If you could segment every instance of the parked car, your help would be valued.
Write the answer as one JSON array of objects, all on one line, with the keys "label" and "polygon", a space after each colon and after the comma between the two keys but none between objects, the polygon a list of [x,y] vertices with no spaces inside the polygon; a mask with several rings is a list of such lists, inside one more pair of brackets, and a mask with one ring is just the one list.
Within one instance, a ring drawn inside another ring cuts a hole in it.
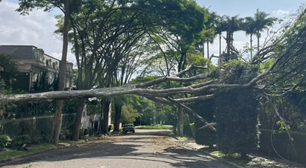
[{"label": "parked car", "polygon": [[133,124],[126,124],[124,125],[123,126],[123,133],[131,132],[135,133],[135,128]]}]

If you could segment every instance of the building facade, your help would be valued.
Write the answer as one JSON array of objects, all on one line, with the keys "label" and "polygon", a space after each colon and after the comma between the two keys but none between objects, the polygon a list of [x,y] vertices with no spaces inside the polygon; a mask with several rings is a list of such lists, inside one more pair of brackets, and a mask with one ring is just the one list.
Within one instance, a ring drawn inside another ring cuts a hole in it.
[{"label": "building facade", "polygon": [[[47,71],[48,81],[49,84],[52,84],[57,77],[58,77],[60,64],[61,64],[61,60],[55,58],[45,53],[44,50],[32,45],[0,45],[0,53],[11,57],[17,62],[18,74],[16,80],[12,84],[14,89],[19,89],[27,91],[32,91],[35,83],[40,77],[44,71]],[[73,85],[73,63],[67,62],[65,78],[65,89],[70,90]]]}]

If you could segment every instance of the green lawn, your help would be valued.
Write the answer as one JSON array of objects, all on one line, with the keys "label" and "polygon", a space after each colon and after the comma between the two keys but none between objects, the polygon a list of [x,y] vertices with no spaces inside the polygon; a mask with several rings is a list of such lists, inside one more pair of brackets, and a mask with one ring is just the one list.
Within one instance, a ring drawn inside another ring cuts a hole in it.
[{"label": "green lawn", "polygon": [[172,126],[160,125],[147,125],[143,126],[139,126],[135,128],[142,129],[172,129]]},{"label": "green lawn", "polygon": [[188,140],[188,138],[186,137],[175,137],[179,140]]},{"label": "green lawn", "polygon": [[51,144],[42,144],[40,145],[30,146],[26,149],[28,149],[28,151],[17,150],[5,151],[0,152],[0,160],[5,159],[16,157],[20,156],[25,155],[31,154],[43,151],[50,149],[55,148],[55,146]]}]

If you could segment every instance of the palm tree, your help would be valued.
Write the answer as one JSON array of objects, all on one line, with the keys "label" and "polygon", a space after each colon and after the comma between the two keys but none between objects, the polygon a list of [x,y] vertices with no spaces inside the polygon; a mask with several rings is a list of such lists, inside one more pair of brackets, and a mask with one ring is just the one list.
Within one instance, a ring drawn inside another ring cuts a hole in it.
[{"label": "palm tree", "polygon": [[259,45],[260,41],[261,33],[262,32],[267,29],[274,24],[274,22],[278,19],[274,17],[269,17],[269,14],[264,12],[259,11],[259,9],[257,9],[257,10],[254,17],[256,30],[257,44],[257,49],[259,52]]},{"label": "palm tree", "polygon": [[206,23],[205,24],[206,28],[203,33],[203,38],[201,43],[203,44],[203,57],[204,55],[204,50],[205,43],[204,45],[205,41],[207,45],[207,57],[209,60],[209,43],[213,43],[216,34],[215,32],[216,22],[217,24],[216,20],[218,16],[215,12],[211,12],[207,9],[205,8],[204,10],[208,16],[208,19]]},{"label": "palm tree", "polygon": [[215,31],[217,23],[217,18],[219,17],[216,12],[210,12],[209,15],[207,25],[206,25],[209,30],[210,30],[207,37],[206,36],[207,48],[207,56],[209,60],[209,43],[213,43],[214,39],[215,39],[216,35]]},{"label": "palm tree", "polygon": [[256,30],[257,30],[255,19],[252,17],[246,17],[245,20],[244,26],[244,30],[246,33],[246,35],[250,35],[250,49],[251,57],[252,59],[253,44],[253,40],[252,38],[255,33],[256,35]]},{"label": "palm tree", "polygon": [[239,17],[240,16],[236,15],[232,17],[228,16],[224,16],[226,24],[227,24],[227,35],[226,39],[227,45],[227,54],[230,55],[232,53],[233,49],[233,33],[240,30],[243,30],[243,26],[244,20],[243,18],[239,18]]},{"label": "palm tree", "polygon": [[219,35],[219,57],[221,54],[221,48],[222,32],[223,32],[227,30],[227,25],[225,21],[223,16],[218,16],[216,20],[216,24],[215,33],[217,35]]}]

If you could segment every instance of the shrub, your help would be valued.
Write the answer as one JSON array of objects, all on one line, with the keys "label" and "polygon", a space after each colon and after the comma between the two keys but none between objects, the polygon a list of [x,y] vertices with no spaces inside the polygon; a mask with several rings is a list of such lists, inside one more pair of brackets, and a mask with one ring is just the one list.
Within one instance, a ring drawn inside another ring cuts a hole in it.
[{"label": "shrub", "polygon": [[217,127],[217,146],[223,153],[227,154],[240,153],[241,157],[245,158],[247,154],[255,150],[258,146],[258,114],[257,110],[258,102],[253,92],[253,88],[234,88],[236,89],[224,90],[216,94],[215,99],[215,107]]},{"label": "shrub", "polygon": [[11,139],[8,135],[0,135],[0,150],[1,150],[7,146],[8,145],[9,145],[12,140]]},{"label": "shrub", "polygon": [[23,146],[25,144],[29,144],[31,143],[31,139],[30,135],[26,134],[24,135],[20,135],[13,138],[11,143],[10,146],[12,148],[19,148]]}]

